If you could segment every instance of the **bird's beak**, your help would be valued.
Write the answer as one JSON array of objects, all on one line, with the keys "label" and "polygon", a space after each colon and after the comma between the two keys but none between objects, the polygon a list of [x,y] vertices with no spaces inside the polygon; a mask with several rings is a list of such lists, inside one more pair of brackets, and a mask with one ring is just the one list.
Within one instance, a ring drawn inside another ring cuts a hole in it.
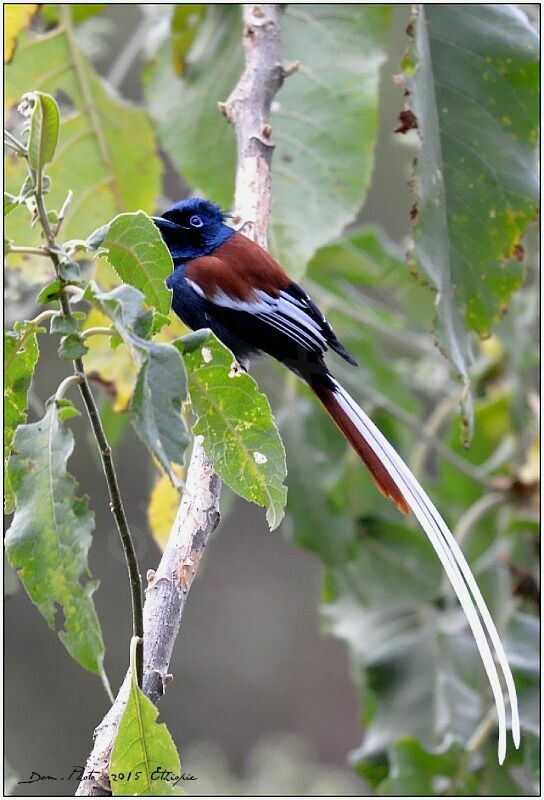
[{"label": "bird's beak", "polygon": [[159,216],[151,216],[152,220],[159,229],[160,230],[173,230],[179,227],[174,223]]}]

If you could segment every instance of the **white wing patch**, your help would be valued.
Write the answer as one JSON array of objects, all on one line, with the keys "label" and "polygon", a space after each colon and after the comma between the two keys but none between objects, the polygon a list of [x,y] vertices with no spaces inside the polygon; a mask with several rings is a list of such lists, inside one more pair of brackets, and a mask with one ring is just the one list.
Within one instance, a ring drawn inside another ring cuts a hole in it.
[{"label": "white wing patch", "polygon": [[[309,316],[302,302],[288,293],[281,290],[279,297],[274,297],[261,290],[256,290],[255,294],[257,299],[253,301],[245,301],[231,296],[218,289],[210,299],[211,302],[223,307],[250,313],[269,324],[304,348],[314,351],[317,349],[322,351],[327,349],[326,340],[318,321]],[[190,282],[193,287],[202,295],[202,291]]]}]

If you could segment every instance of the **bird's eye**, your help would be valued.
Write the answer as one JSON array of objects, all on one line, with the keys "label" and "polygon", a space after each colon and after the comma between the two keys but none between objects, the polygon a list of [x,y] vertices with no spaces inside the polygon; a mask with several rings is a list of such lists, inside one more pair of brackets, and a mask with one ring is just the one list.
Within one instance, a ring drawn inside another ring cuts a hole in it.
[{"label": "bird's eye", "polygon": [[197,215],[193,215],[190,219],[189,222],[192,227],[199,228],[203,226],[203,222],[201,218]]}]

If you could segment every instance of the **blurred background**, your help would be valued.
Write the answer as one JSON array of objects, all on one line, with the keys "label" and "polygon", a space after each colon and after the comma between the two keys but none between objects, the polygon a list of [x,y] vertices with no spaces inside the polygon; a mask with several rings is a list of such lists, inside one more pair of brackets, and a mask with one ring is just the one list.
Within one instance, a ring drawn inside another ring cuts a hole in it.
[{"label": "blurred background", "polygon": [[[288,523],[270,535],[262,511],[223,491],[224,519],[210,542],[189,599],[171,665],[174,681],[160,707],[160,717],[168,726],[181,753],[183,769],[199,778],[188,787],[190,794],[307,794],[355,795],[368,793],[368,785],[347,766],[347,754],[359,747],[363,734],[359,694],[345,644],[321,630],[319,605],[322,594],[322,564],[316,555],[293,544]],[[7,760],[24,781],[32,771],[67,779],[75,765],[84,765],[92,744],[92,731],[110,705],[99,681],[68,658],[62,645],[32,605],[21,588],[8,599],[5,618],[5,715]],[[69,466],[96,513],[96,529],[90,556],[91,573],[101,581],[95,599],[106,642],[106,670],[114,690],[124,677],[128,658],[130,603],[125,567],[94,445],[89,439],[84,417],[72,420],[77,445]],[[380,80],[379,128],[372,182],[358,222],[378,224],[401,249],[406,245],[413,197],[407,184],[415,151],[412,139],[392,135],[403,103],[403,89],[393,81],[405,46],[409,6],[396,6]],[[137,46],[146,18],[138,4],[109,6],[78,29],[79,40],[100,74],[112,81],[123,96],[139,103],[144,95],[140,78],[142,58]],[[156,470],[129,425],[115,451],[118,475],[143,574],[158,563],[160,552],[149,531],[146,506]],[[32,414],[39,415],[43,399],[52,395],[67,369],[55,356],[56,342],[42,337],[42,359],[34,382]],[[33,311],[30,298],[17,290],[15,277],[8,277],[7,325]],[[165,168],[160,208],[188,193],[164,151]],[[14,794],[29,795],[73,794],[75,782],[17,785]],[[259,384],[277,406],[282,390],[277,371],[261,363],[255,372]],[[133,58],[119,58],[134,41]],[[535,6],[524,7],[535,17]],[[421,311],[425,317],[432,302]]]}]

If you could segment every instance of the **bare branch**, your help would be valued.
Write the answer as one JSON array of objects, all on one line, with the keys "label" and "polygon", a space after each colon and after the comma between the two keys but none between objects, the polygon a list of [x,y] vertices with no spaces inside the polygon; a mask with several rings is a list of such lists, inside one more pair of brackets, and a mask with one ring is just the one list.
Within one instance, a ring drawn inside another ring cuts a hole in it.
[{"label": "bare branch", "polygon": [[[235,203],[236,213],[245,224],[244,234],[265,246],[270,212],[270,175],[273,146],[268,118],[273,97],[282,84],[285,74],[281,64],[280,27],[281,7],[275,3],[244,6],[244,42],[246,61],[245,70],[227,102],[219,106],[236,130],[238,150]],[[218,508],[221,484],[204,452],[199,436],[195,441],[182,502],[157,572],[149,571],[144,612],[144,692],[154,703],[160,698],[172,676],[167,672],[188,595],[208,538],[219,522]],[[108,765],[113,743],[129,692],[129,678],[128,674],[113,705],[96,731],[93,750],[87,762],[85,773],[76,794],[81,796],[109,795]]]}]

